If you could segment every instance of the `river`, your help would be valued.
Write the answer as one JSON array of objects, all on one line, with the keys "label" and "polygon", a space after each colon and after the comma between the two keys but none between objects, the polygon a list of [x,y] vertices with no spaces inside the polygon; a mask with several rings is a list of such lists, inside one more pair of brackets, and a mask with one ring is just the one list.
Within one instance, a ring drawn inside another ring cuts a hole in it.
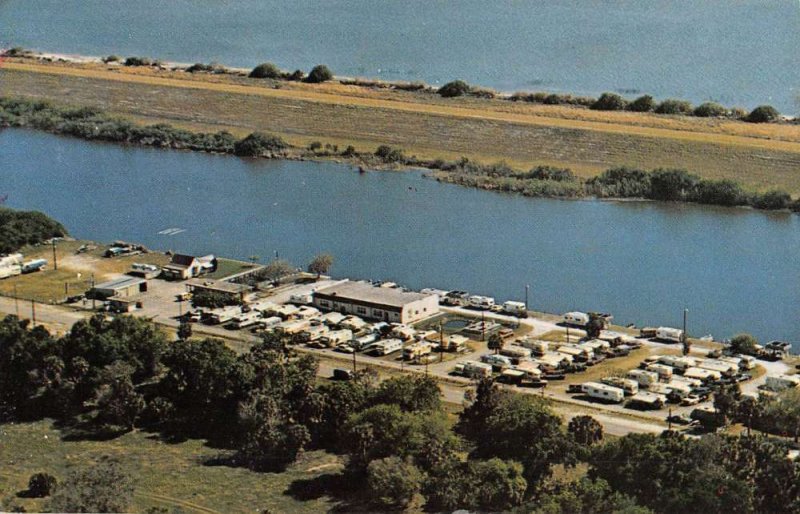
[{"label": "river", "polygon": [[374,77],[387,80],[420,80],[437,85],[457,78],[503,91],[540,90],[596,95],[604,91],[617,91],[632,97],[646,92],[659,98],[680,97],[696,102],[715,100],[727,105],[750,108],[768,102],[787,114],[797,115],[800,59],[800,4],[795,0],[635,0],[483,1],[410,0],[394,1],[356,0],[127,0],[0,0],[0,47],[19,46],[46,51],[92,55],[143,55],[177,62],[216,61],[232,66],[250,67],[269,60],[286,69],[308,68],[325,62],[339,75]]},{"label": "river", "polygon": [[[614,313],[617,323],[680,326],[684,307],[689,308],[689,333],[724,338],[745,330],[764,340],[800,341],[800,216],[681,204],[533,199],[441,184],[416,172],[371,172],[361,175],[347,165],[291,161],[243,160],[234,157],[103,144],[10,128],[0,133],[0,195],[8,194],[8,207],[41,210],[63,222],[74,236],[101,241],[133,240],[154,248],[200,254],[211,253],[245,259],[257,254],[265,262],[276,255],[302,266],[320,251],[335,255],[335,276],[391,280],[412,288],[464,289],[502,299],[524,299],[524,285],[530,284],[530,308],[557,313],[573,310],[595,310]],[[185,230],[174,235],[159,234],[170,227]]]}]

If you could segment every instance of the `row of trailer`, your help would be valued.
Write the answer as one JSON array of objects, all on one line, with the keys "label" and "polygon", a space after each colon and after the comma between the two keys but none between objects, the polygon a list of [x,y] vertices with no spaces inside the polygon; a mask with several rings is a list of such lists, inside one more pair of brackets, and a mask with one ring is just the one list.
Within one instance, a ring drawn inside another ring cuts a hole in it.
[{"label": "row of trailer", "polygon": [[513,316],[520,317],[527,317],[527,307],[524,302],[509,300],[500,304],[496,302],[495,298],[487,296],[471,294],[465,291],[445,291],[434,289],[422,289],[422,293],[438,294],[440,299],[440,303],[447,306],[462,307],[467,307],[479,310],[488,310]]},{"label": "row of trailer", "polygon": [[14,253],[0,257],[0,279],[43,270],[49,262],[45,259],[35,259],[28,261],[24,261],[24,256],[20,253]]}]

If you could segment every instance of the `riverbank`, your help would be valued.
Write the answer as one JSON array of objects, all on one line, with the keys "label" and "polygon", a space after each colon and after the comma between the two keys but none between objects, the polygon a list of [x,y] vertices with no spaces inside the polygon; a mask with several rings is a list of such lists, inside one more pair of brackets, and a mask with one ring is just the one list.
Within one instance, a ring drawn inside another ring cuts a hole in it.
[{"label": "riverbank", "polygon": [[800,166],[800,127],[787,124],[752,124],[729,120],[656,115],[644,113],[592,111],[588,109],[466,97],[445,99],[431,93],[368,88],[337,83],[314,84],[252,79],[245,77],[90,63],[49,62],[17,58],[7,59],[0,70],[1,94],[59,101],[68,96],[72,105],[98,107],[114,115],[123,115],[140,124],[165,123],[197,132],[226,130],[240,138],[257,129],[281,135],[294,147],[305,148],[317,141],[341,148],[352,146],[359,154],[371,154],[381,144],[403,149],[406,155],[422,160],[456,161],[463,156],[482,164],[504,161],[517,171],[540,165],[568,167],[580,178],[590,178],[609,167],[625,165],[647,169],[664,167],[688,169],[704,178],[736,180],[749,191],[765,191],[776,187],[797,195],[800,191],[800,179],[794,171]]}]

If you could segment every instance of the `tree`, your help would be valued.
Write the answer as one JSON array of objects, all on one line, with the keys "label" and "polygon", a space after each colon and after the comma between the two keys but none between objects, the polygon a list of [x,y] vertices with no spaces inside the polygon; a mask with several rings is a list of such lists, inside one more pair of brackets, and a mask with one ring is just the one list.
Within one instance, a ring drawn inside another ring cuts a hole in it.
[{"label": "tree", "polygon": [[705,102],[695,108],[693,112],[694,116],[701,117],[723,117],[728,115],[728,109],[718,103],[714,102]]},{"label": "tree", "polygon": [[487,345],[488,349],[493,350],[497,354],[503,349],[504,345],[504,340],[496,333],[491,335],[488,341]]},{"label": "tree", "polygon": [[281,278],[294,272],[295,269],[288,261],[276,259],[265,266],[261,273],[266,279],[273,281],[277,281]]},{"label": "tree", "polygon": [[780,117],[780,113],[774,107],[767,105],[762,105],[755,108],[749,113],[745,119],[745,121],[753,123],[767,123],[777,121]]},{"label": "tree", "polygon": [[367,468],[367,482],[372,498],[376,498],[385,507],[396,507],[405,508],[409,506],[416,495],[420,492],[426,475],[416,467],[410,459],[402,459],[398,457],[388,457],[370,462]]},{"label": "tree", "polygon": [[260,64],[253,68],[248,77],[254,78],[265,79],[278,79],[282,77],[282,74],[279,68],[273,63],[268,62]]},{"label": "tree", "polygon": [[308,273],[316,273],[318,278],[323,274],[329,271],[333,263],[333,256],[326,253],[316,255],[308,265]]},{"label": "tree", "polygon": [[607,482],[601,479],[593,480],[582,478],[582,479],[565,484],[555,490],[542,495],[534,504],[530,505],[529,511],[539,514],[586,513],[647,514],[652,512],[645,507],[638,506],[632,498],[614,491]]},{"label": "tree", "polygon": [[717,389],[714,394],[713,403],[716,410],[722,417],[722,422],[726,424],[738,418],[739,408],[739,404],[742,398],[741,390],[738,384],[732,384],[730,385],[722,386]]},{"label": "tree", "polygon": [[691,103],[687,101],[674,99],[666,99],[657,106],[655,110],[656,114],[685,115],[691,114],[693,110]]},{"label": "tree", "polygon": [[594,110],[615,111],[623,110],[626,108],[627,102],[624,98],[617,94],[605,92],[589,107]]},{"label": "tree", "polygon": [[38,244],[48,239],[67,235],[67,231],[61,224],[38,211],[17,211],[4,207],[0,207],[0,253],[12,253],[27,245]]},{"label": "tree", "polygon": [[227,306],[240,305],[241,301],[238,297],[218,291],[204,290],[197,290],[192,294],[191,301],[191,305],[196,308],[204,308],[215,309]]},{"label": "tree", "polygon": [[41,498],[49,496],[55,492],[58,482],[55,476],[46,473],[36,473],[31,476],[29,480],[26,496],[33,498]]},{"label": "tree", "polygon": [[747,199],[747,195],[736,182],[726,179],[720,180],[704,180],[700,182],[698,186],[699,192],[699,202],[706,204],[733,206],[746,204]]},{"label": "tree", "polygon": [[585,328],[588,338],[595,339],[599,337],[601,333],[606,327],[606,320],[602,316],[597,313],[589,313],[589,320]]},{"label": "tree", "polygon": [[104,368],[99,377],[100,385],[97,394],[98,421],[114,427],[121,427],[128,431],[132,429],[136,420],[145,407],[143,396],[136,391],[132,379],[133,367],[125,363],[117,362]]},{"label": "tree", "polygon": [[282,471],[286,466],[294,461],[310,440],[309,430],[304,425],[294,422],[285,406],[278,402],[281,400],[258,391],[239,407],[239,418],[246,436],[238,455],[251,468],[257,470]]},{"label": "tree", "polygon": [[188,340],[192,335],[192,326],[189,321],[185,319],[181,319],[179,325],[177,332],[177,336],[179,340]]},{"label": "tree", "polygon": [[732,338],[729,346],[729,350],[732,354],[755,355],[757,352],[757,346],[758,342],[756,338],[751,335],[746,333],[736,335]]},{"label": "tree", "polygon": [[592,417],[587,415],[580,415],[572,418],[569,423],[567,431],[576,443],[583,446],[589,446],[603,441],[603,426],[596,420]]},{"label": "tree", "polygon": [[469,93],[471,91],[471,87],[465,82],[461,80],[456,80],[443,85],[437,92],[439,95],[446,98],[462,96]]},{"label": "tree", "polygon": [[253,132],[242,140],[238,141],[234,144],[233,153],[238,156],[245,157],[269,157],[288,148],[288,144],[280,137],[260,132]]},{"label": "tree", "polygon": [[528,485],[524,475],[523,465],[515,461],[494,458],[484,461],[468,461],[468,482],[471,486],[468,491],[467,500],[464,507],[481,511],[507,511],[521,504],[525,496]]},{"label": "tree", "polygon": [[396,405],[406,412],[417,412],[422,411],[435,412],[441,410],[441,392],[437,380],[430,376],[414,375],[403,375],[398,377],[391,378],[382,382],[372,396],[371,402],[375,405],[379,404]]},{"label": "tree", "polygon": [[112,460],[104,460],[91,466],[73,471],[60,486],[52,497],[48,507],[54,512],[126,512],[132,499],[134,489],[131,477],[121,468],[120,464]]},{"label": "tree", "polygon": [[759,195],[756,195],[754,199],[753,204],[756,208],[766,210],[779,210],[788,208],[792,200],[790,195],[784,191],[780,190],[771,190]]},{"label": "tree", "polygon": [[499,388],[491,378],[483,378],[477,384],[474,392],[465,393],[465,399],[469,402],[460,415],[454,431],[470,440],[477,440],[486,430],[486,420],[506,398],[510,393]]},{"label": "tree", "polygon": [[696,176],[691,174],[684,170],[676,169],[656,169],[650,175],[650,190],[647,198],[664,201],[688,201],[693,200],[696,196],[696,190],[699,180]]},{"label": "tree", "polygon": [[328,81],[333,79],[333,74],[327,66],[323,65],[317,65],[310,71],[308,77],[306,78],[306,82],[313,83],[320,83]]},{"label": "tree", "polygon": [[635,112],[651,112],[656,108],[656,104],[652,96],[648,95],[643,95],[631,102],[627,106],[627,110]]}]

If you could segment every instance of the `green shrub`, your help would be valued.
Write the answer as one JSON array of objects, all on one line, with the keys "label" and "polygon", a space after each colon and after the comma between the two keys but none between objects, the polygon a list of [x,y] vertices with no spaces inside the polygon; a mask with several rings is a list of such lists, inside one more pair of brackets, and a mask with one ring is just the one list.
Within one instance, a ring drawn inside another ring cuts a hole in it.
[{"label": "green shrub", "polygon": [[269,79],[278,79],[282,77],[282,73],[278,67],[272,63],[267,62],[260,64],[253,68],[248,77],[254,78]]},{"label": "green shrub", "polygon": [[105,63],[118,62],[119,62],[123,59],[119,56],[115,55],[112,54],[102,59],[103,62]]},{"label": "green shrub", "polygon": [[718,103],[714,102],[705,102],[695,108],[693,112],[694,116],[701,117],[723,117],[728,115],[728,109]]},{"label": "green shrub", "polygon": [[258,157],[267,155],[276,151],[280,151],[288,148],[288,144],[284,140],[277,136],[272,135],[259,132],[255,132],[234,144],[233,153],[238,156],[247,157]]},{"label": "green shrub", "polygon": [[144,57],[128,57],[124,62],[124,66],[150,66],[154,64],[150,58]]},{"label": "green shrub", "polygon": [[228,306],[240,305],[242,301],[230,295],[215,291],[200,290],[194,293],[191,300],[192,306],[196,308],[208,308],[213,309]]},{"label": "green shrub", "polygon": [[774,107],[767,105],[761,105],[752,110],[745,119],[745,121],[753,123],[765,123],[777,121],[781,115]]},{"label": "green shrub", "polygon": [[436,92],[441,96],[447,98],[462,96],[470,92],[471,88],[467,83],[461,80],[455,80],[444,85]]},{"label": "green shrub", "polygon": [[331,71],[327,66],[323,65],[317,65],[310,71],[308,77],[306,78],[306,82],[313,83],[320,83],[328,81],[333,79],[333,75]]},{"label": "green shrub", "polygon": [[0,253],[12,253],[27,245],[37,244],[54,237],[62,237],[68,234],[66,229],[59,223],[40,212],[34,211],[18,211],[0,206]]},{"label": "green shrub", "polygon": [[355,156],[357,152],[356,151],[355,147],[351,145],[348,145],[344,151],[342,152],[342,156],[349,157]]},{"label": "green shrub", "polygon": [[656,103],[652,96],[648,95],[643,95],[628,104],[627,110],[634,112],[649,112],[654,111],[656,107]]},{"label": "green shrub", "polygon": [[702,180],[698,186],[698,202],[705,204],[731,206],[744,205],[747,201],[747,196],[736,182],[729,180]]},{"label": "green shrub", "polygon": [[57,486],[57,478],[47,473],[36,473],[31,476],[29,480],[27,494],[29,497],[36,498],[41,498],[49,496],[54,492]]},{"label": "green shrub", "polygon": [[605,92],[589,107],[594,110],[615,111],[623,110],[626,108],[627,102],[624,98],[617,94]]},{"label": "green shrub", "polygon": [[224,68],[216,64],[212,63],[208,64],[200,63],[196,63],[188,67],[187,67],[185,71],[190,73],[203,72],[207,72],[211,73],[215,72],[224,71]]},{"label": "green shrub", "polygon": [[692,106],[690,102],[684,100],[668,99],[662,102],[656,107],[655,112],[658,114],[681,115],[687,115],[692,113]]},{"label": "green shrub", "polygon": [[780,210],[789,208],[792,203],[792,200],[789,194],[780,190],[771,190],[760,195],[756,195],[753,200],[753,206],[758,209],[769,210]]},{"label": "green shrub", "polygon": [[648,198],[656,200],[667,201],[694,201],[697,197],[698,178],[685,170],[675,169],[657,169],[650,173],[650,190]]},{"label": "green shrub", "polygon": [[395,149],[386,145],[381,145],[376,149],[375,154],[376,156],[386,163],[395,163],[404,161],[405,157],[403,151],[399,149]]},{"label": "green shrub", "polygon": [[290,81],[301,81],[305,78],[305,73],[301,70],[298,69],[291,73],[283,75],[285,76],[283,77]]},{"label": "green shrub", "polygon": [[571,182],[576,180],[576,177],[571,170],[564,168],[558,168],[547,166],[540,166],[533,168],[524,175],[518,178],[529,178],[537,180],[551,180],[561,182]]},{"label": "green shrub", "polygon": [[626,167],[610,168],[597,176],[592,178],[587,181],[587,188],[590,193],[598,197],[641,198],[647,198],[650,192],[650,174],[645,171]]}]

